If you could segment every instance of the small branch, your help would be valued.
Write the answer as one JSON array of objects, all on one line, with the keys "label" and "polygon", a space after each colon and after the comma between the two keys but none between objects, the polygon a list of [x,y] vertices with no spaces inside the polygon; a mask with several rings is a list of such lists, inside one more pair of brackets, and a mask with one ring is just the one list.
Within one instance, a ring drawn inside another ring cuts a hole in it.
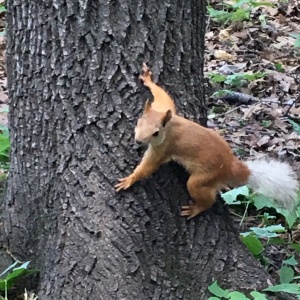
[{"label": "small branch", "polygon": [[231,92],[227,92],[221,96],[218,96],[218,98],[224,101],[237,103],[244,104],[250,104],[252,101],[257,102],[261,101],[257,98],[250,95],[238,92],[232,91]]}]

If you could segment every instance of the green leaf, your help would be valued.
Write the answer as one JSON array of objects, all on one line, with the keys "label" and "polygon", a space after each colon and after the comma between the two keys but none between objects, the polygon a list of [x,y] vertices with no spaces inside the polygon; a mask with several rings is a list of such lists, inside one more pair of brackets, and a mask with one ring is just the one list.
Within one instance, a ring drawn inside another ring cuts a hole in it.
[{"label": "green leaf", "polygon": [[294,271],[291,267],[283,266],[279,271],[280,279],[280,283],[283,284],[289,283],[293,280],[294,276]]},{"label": "green leaf", "polygon": [[226,76],[226,80],[224,82],[225,84],[235,86],[240,86],[242,82],[243,78],[244,77],[240,74],[231,74],[233,75],[228,75]]},{"label": "green leaf", "polygon": [[4,135],[9,136],[9,132],[7,126],[1,125],[0,126],[0,133]]},{"label": "green leaf", "polygon": [[300,125],[292,120],[290,119],[288,119],[289,123],[293,126],[294,131],[298,132],[296,133],[300,135]]},{"label": "green leaf", "polygon": [[214,83],[220,83],[225,81],[226,79],[226,75],[224,75],[216,73],[212,73],[208,74],[209,79]]},{"label": "green leaf", "polygon": [[229,11],[221,10],[216,10],[211,7],[207,7],[207,10],[210,17],[211,18],[215,21],[220,22],[224,22],[228,21],[231,17],[231,13],[227,12]]},{"label": "green leaf", "polygon": [[209,291],[214,295],[218,297],[221,297],[228,298],[229,292],[229,290],[225,290],[220,287],[217,282],[218,281],[216,281],[212,283],[208,288]]},{"label": "green leaf", "polygon": [[290,247],[298,252],[300,252],[300,245],[295,243],[293,243],[293,245],[292,243]]},{"label": "green leaf", "polygon": [[274,219],[277,217],[273,215],[271,215],[267,212],[264,212],[263,218],[264,216],[264,218],[269,220],[270,219]]},{"label": "green leaf", "polygon": [[271,239],[270,237],[267,243],[269,245],[284,245],[286,243],[285,240],[279,237],[272,237]]},{"label": "green leaf", "polygon": [[237,73],[229,75],[226,76],[226,80],[224,82],[225,84],[233,86],[239,86],[243,83],[242,82],[246,80],[251,81],[264,77],[266,74],[266,72],[259,72],[255,73]]},{"label": "green leaf", "polygon": [[0,111],[0,113],[5,113],[9,112],[9,108],[7,107],[3,107]]},{"label": "green leaf", "polygon": [[249,73],[244,73],[243,75],[244,79],[249,80],[247,81],[252,81],[258,79],[258,78],[262,78],[266,75],[265,73],[257,72],[258,73],[247,74]]},{"label": "green leaf", "polygon": [[249,11],[247,11],[243,9],[239,8],[236,12],[232,13],[232,15],[231,19],[233,22],[237,22],[245,20],[248,20],[249,19],[250,15]]},{"label": "green leaf", "polygon": [[262,124],[264,127],[269,127],[272,123],[272,121],[268,120],[264,120],[263,119]]},{"label": "green leaf", "polygon": [[273,201],[269,198],[261,194],[252,194],[251,197],[251,201],[252,199],[253,203],[258,210],[263,208],[264,207],[273,207],[274,201]]},{"label": "green leaf", "polygon": [[[7,287],[10,288],[19,280],[20,280],[21,277],[33,274],[38,273],[38,270],[34,269],[32,269],[28,270],[23,268],[21,269],[18,268],[18,269],[14,271],[6,277],[7,283]],[[1,281],[0,283],[0,291],[1,289]]]},{"label": "green leaf", "polygon": [[208,300],[220,300],[220,298],[218,297],[209,297]]},{"label": "green leaf", "polygon": [[1,6],[0,9],[0,13],[4,12],[8,11],[7,10],[5,6]]},{"label": "green leaf", "polygon": [[242,235],[241,234],[241,239],[248,249],[253,255],[259,255],[264,249],[264,248],[261,242],[257,237],[252,234],[244,236]]},{"label": "green leaf", "polygon": [[264,15],[260,15],[259,18],[260,23],[261,21],[261,26],[263,26],[263,27],[267,25],[266,16]]},{"label": "green leaf", "polygon": [[6,279],[9,283],[9,281],[21,276],[25,273],[26,269],[22,268],[23,269],[18,269],[7,275]]},{"label": "green leaf", "polygon": [[284,68],[283,68],[282,64],[278,63],[274,63],[274,65],[276,69],[276,71],[283,73],[284,72]]},{"label": "green leaf", "polygon": [[4,137],[0,134],[0,161],[3,162],[7,162],[9,157],[10,144],[9,139]]},{"label": "green leaf", "polygon": [[232,91],[228,90],[220,90],[216,92],[214,92],[212,96],[215,97],[221,97],[227,94],[232,94]]},{"label": "green leaf", "polygon": [[251,196],[251,200],[252,200],[257,209],[261,209],[265,207],[275,208],[278,213],[283,215],[285,218],[289,226],[289,228],[291,228],[295,222],[297,218],[297,214],[296,210],[287,210],[282,208],[278,206],[277,202],[272,199],[261,194],[252,194]]},{"label": "green leaf", "polygon": [[255,300],[268,300],[265,295],[261,293],[256,291],[252,291],[250,294],[254,299]]},{"label": "green leaf", "polygon": [[300,47],[300,38],[296,39],[295,43],[294,44],[295,49],[296,48]]},{"label": "green leaf", "polygon": [[281,214],[285,217],[286,221],[288,224],[289,228],[293,228],[292,227],[297,219],[298,218],[297,213],[295,210],[288,210],[281,208],[276,208],[275,206],[276,211]]},{"label": "green leaf", "polygon": [[222,193],[221,196],[228,205],[233,204],[240,204],[241,202],[236,200],[238,195],[243,195],[247,197],[249,196],[249,190],[247,186],[241,186],[243,187],[236,188],[232,190],[225,193]]},{"label": "green leaf", "polygon": [[2,125],[0,127],[0,162],[7,162],[9,159],[10,144],[8,128]]},{"label": "green leaf", "polygon": [[274,7],[275,5],[273,3],[265,1],[260,2],[252,1],[251,0],[251,5],[254,7],[265,6]]},{"label": "green leaf", "polygon": [[283,260],[283,261],[282,263],[287,265],[291,265],[295,266],[299,264],[298,263],[294,256],[294,255],[292,256],[288,259],[287,260]]},{"label": "green leaf", "polygon": [[0,280],[0,291],[5,291],[6,287],[5,282],[7,280]]},{"label": "green leaf", "polygon": [[21,276],[33,274],[38,272],[38,270],[34,269],[28,270],[27,268],[30,262],[31,261],[28,261],[22,264],[18,267],[14,268],[19,262],[20,261],[17,261],[13,264],[2,273],[1,275],[3,275],[12,269],[13,269],[13,271],[7,275],[5,279],[1,280],[0,281],[0,291],[2,290],[3,292],[6,288],[8,289],[12,287],[15,283],[15,282],[19,280]]},{"label": "green leaf", "polygon": [[229,296],[231,297],[228,299],[233,300],[251,300],[243,294],[239,292],[235,291],[231,292],[230,292]]},{"label": "green leaf", "polygon": [[261,228],[257,227],[253,227],[249,228],[257,235],[255,236],[266,238],[276,237],[278,236],[277,232],[284,232],[286,231],[284,227],[280,224],[276,225],[268,226]]},{"label": "green leaf", "polygon": [[278,284],[280,285],[271,286],[263,290],[263,291],[278,292],[285,292],[295,294],[299,294],[300,292],[300,286],[297,284]]}]

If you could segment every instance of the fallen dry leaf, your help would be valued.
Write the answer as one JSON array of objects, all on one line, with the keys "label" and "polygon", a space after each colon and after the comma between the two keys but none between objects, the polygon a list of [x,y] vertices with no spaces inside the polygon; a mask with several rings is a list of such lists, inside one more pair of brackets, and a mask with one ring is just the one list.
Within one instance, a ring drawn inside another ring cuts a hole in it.
[{"label": "fallen dry leaf", "polygon": [[295,84],[295,79],[283,73],[276,71],[272,71],[268,73],[268,76],[272,78],[278,82],[281,86],[283,90],[283,91],[288,92],[290,88],[291,84]]},{"label": "fallen dry leaf", "polygon": [[225,51],[221,50],[216,50],[214,53],[215,58],[220,60],[231,61],[235,60],[236,58],[236,57],[230,54]]},{"label": "fallen dry leaf", "polygon": [[230,33],[228,29],[222,29],[224,30],[220,30],[218,37],[219,37],[220,41],[225,41],[229,39],[230,37]]}]

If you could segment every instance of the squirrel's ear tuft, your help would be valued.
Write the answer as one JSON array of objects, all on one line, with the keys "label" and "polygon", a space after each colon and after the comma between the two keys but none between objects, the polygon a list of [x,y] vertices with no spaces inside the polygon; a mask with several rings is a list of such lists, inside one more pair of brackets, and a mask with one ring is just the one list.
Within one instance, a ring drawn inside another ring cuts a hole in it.
[{"label": "squirrel's ear tuft", "polygon": [[144,113],[147,113],[151,108],[151,103],[149,99],[146,101],[146,103],[144,109]]},{"label": "squirrel's ear tuft", "polygon": [[172,111],[170,110],[169,109],[163,117],[162,120],[162,125],[164,128],[167,123],[172,117]]}]

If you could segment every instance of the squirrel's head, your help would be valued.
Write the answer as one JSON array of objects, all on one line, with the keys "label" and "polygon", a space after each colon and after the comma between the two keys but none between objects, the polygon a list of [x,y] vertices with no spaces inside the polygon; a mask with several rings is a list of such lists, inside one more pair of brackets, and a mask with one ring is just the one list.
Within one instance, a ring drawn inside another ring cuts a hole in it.
[{"label": "squirrel's head", "polygon": [[163,143],[165,139],[166,135],[166,126],[169,121],[172,117],[171,109],[164,113],[155,111],[156,110],[151,109],[151,104],[149,100],[147,100],[144,110],[143,115],[138,119],[137,124],[135,128],[135,142],[140,143],[150,144],[153,146],[157,146]]}]

